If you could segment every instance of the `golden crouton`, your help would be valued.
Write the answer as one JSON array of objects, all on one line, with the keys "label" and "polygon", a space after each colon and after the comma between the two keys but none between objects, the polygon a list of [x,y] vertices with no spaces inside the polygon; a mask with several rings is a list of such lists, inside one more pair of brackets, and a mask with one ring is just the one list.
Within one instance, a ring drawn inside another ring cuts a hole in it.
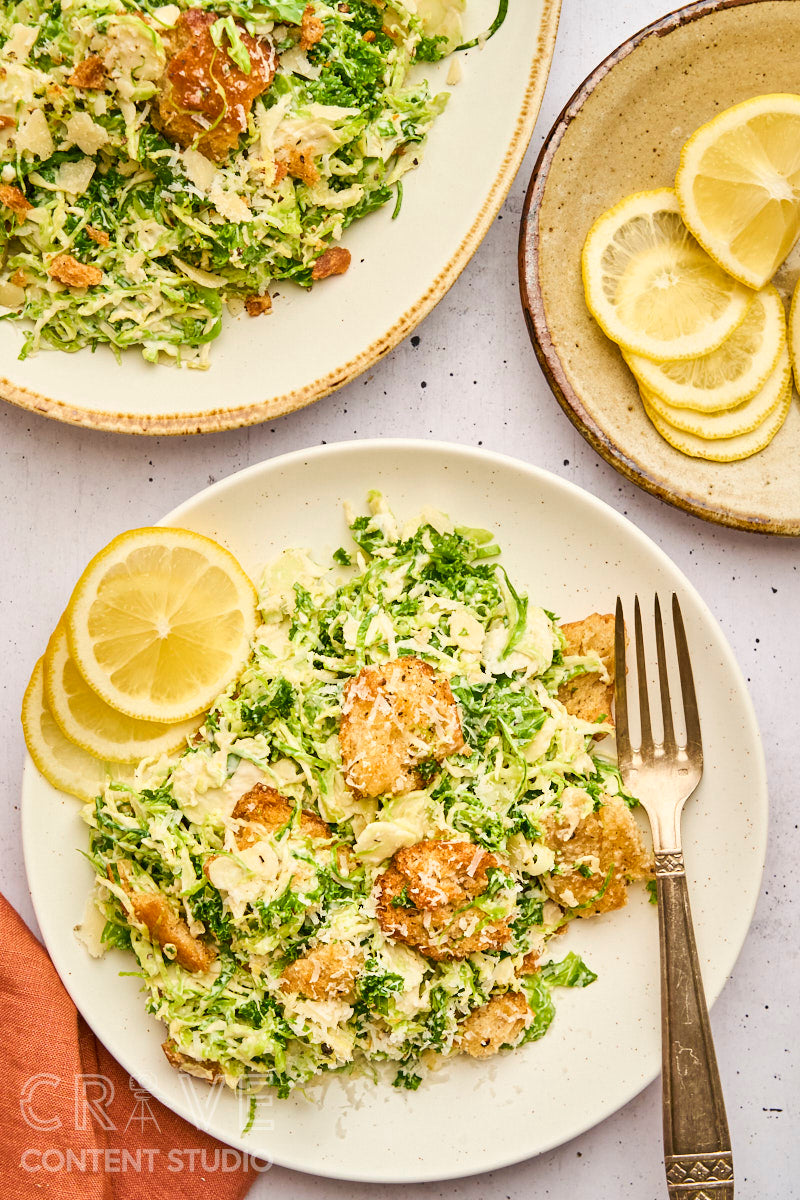
[{"label": "golden crouton", "polygon": [[364,958],[350,945],[343,943],[321,944],[285,968],[281,976],[281,991],[289,993],[298,993],[308,999],[319,1000],[342,998],[352,996],[354,983]]},{"label": "golden crouton", "polygon": [[586,916],[598,914],[624,906],[627,900],[627,882],[648,878],[652,871],[652,856],[646,847],[634,815],[620,797],[603,796],[601,809],[579,819],[573,830],[571,820],[559,813],[548,814],[541,821],[544,842],[554,851],[558,873],[546,876],[544,880],[547,890],[560,905],[568,909],[586,905],[579,915]]},{"label": "golden crouton", "polygon": [[475,952],[501,948],[510,938],[507,918],[488,920],[483,910],[471,906],[471,902],[484,894],[489,883],[488,870],[504,865],[495,855],[468,842],[424,841],[397,851],[377,882],[376,915],[383,932],[392,939],[406,943],[433,960],[463,959]]},{"label": "golden crouton", "polygon": [[169,1039],[162,1044],[162,1049],[168,1061],[175,1069],[191,1076],[211,1082],[219,1076],[221,1070],[218,1063],[209,1061],[207,1062],[191,1058],[180,1051],[174,1041]]},{"label": "golden crouton", "polygon": [[418,769],[420,763],[434,759],[438,762],[464,745],[458,709],[447,680],[438,678],[430,665],[417,658],[408,657],[365,668],[346,683],[343,694],[340,740],[345,783],[355,795],[365,797],[402,794],[420,786],[423,781]]},{"label": "golden crouton", "polygon": [[319,172],[313,160],[313,155],[310,148],[298,146],[287,150],[281,150],[276,157],[277,161],[285,167],[285,173],[311,187],[320,180]]},{"label": "golden crouton", "polygon": [[87,224],[85,230],[88,237],[97,244],[106,247],[110,245],[110,237],[107,231],[95,227]]},{"label": "golden crouton", "polygon": [[[274,788],[258,783],[239,799],[231,814],[234,819],[250,823],[237,836],[237,844],[241,850],[264,837],[264,832],[277,833],[288,824],[294,811],[294,804]],[[307,810],[301,810],[299,822],[300,832],[315,840],[329,839],[333,836],[330,826],[317,815]]]},{"label": "golden crouton", "polygon": [[595,672],[577,676],[560,687],[558,697],[570,714],[589,722],[595,722],[603,716],[612,725],[612,703],[614,696],[615,662],[615,620],[612,614],[602,615],[595,613],[580,621],[562,625],[561,630],[566,640],[565,651],[567,655],[583,656],[592,651],[597,652],[609,676],[609,682],[605,683],[599,673]]},{"label": "golden crouton", "polygon": [[494,997],[485,1004],[473,1011],[462,1025],[459,1043],[461,1050],[473,1058],[484,1059],[496,1054],[502,1046],[514,1044],[522,1033],[533,1014],[524,995],[519,992],[508,992]]},{"label": "golden crouton", "polygon": [[101,269],[93,265],[81,263],[71,255],[63,254],[55,257],[47,268],[48,274],[54,279],[70,287],[88,287],[97,285],[102,281],[103,273]]},{"label": "golden crouton", "polygon": [[203,154],[216,161],[223,161],[238,145],[240,135],[248,128],[248,117],[254,100],[271,86],[277,65],[277,56],[273,46],[263,37],[255,38],[237,25],[239,36],[250,58],[250,72],[245,74],[229,55],[227,36],[219,48],[212,39],[211,28],[219,18],[217,14],[197,8],[189,8],[181,13],[173,28],[162,35],[169,56],[152,120],[166,138],[183,146],[195,146]]},{"label": "golden crouton", "polygon": [[17,218],[18,222],[22,222],[27,214],[33,207],[19,188],[11,185],[4,184],[0,184],[0,204],[13,212]]},{"label": "golden crouton", "polygon": [[301,24],[301,37],[300,46],[301,50],[307,50],[320,41],[324,33],[324,23],[315,13],[313,4],[308,3],[302,15]]},{"label": "golden crouton", "polygon": [[351,261],[351,253],[347,248],[340,246],[332,246],[327,249],[316,261],[312,270],[312,280],[316,281],[333,276],[345,273],[349,268]]},{"label": "golden crouton", "polygon": [[76,64],[66,81],[74,87],[89,90],[99,90],[104,88],[106,80],[106,69],[102,59],[96,55],[92,55]]},{"label": "golden crouton", "polygon": [[247,297],[245,301],[245,308],[249,316],[254,317],[269,313],[272,308],[272,301],[269,294],[259,295],[254,294]]},{"label": "golden crouton", "polygon": [[136,892],[129,895],[135,921],[145,925],[152,939],[162,946],[173,944],[176,950],[174,960],[188,971],[201,972],[208,970],[216,956],[213,950],[191,934],[185,922],[174,914],[167,899],[158,893]]}]

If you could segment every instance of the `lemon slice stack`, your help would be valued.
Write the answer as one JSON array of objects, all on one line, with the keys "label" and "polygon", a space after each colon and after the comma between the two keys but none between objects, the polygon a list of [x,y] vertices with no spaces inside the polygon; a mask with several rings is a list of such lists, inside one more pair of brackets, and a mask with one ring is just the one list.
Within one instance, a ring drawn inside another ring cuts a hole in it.
[{"label": "lemon slice stack", "polygon": [[748,457],[767,447],[782,426],[791,405],[791,365],[800,365],[800,303],[793,304],[788,341],[783,302],[769,281],[800,236],[800,95],[773,95],[757,97],[722,113],[695,133],[684,146],[674,188],[630,195],[595,222],[584,244],[582,267],[587,305],[602,329],[619,347],[638,384],[645,409],[658,433],[685,455],[726,463]]},{"label": "lemon slice stack", "polygon": [[180,749],[199,727],[207,709],[247,662],[256,625],[256,595],[252,584],[234,557],[215,541],[187,530],[155,527],[124,532],[92,559],[80,579],[42,659],[37,663],[23,701],[22,721],[28,749],[38,769],[55,787],[88,801],[107,780],[131,778],[134,762]]}]

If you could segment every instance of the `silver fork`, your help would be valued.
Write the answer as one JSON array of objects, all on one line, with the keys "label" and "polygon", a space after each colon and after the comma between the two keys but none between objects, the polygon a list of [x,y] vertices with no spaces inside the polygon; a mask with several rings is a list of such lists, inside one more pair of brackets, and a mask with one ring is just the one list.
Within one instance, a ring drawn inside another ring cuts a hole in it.
[{"label": "silver fork", "polygon": [[640,604],[635,597],[634,626],[641,736],[639,749],[631,747],[626,676],[626,639],[622,601],[617,598],[615,627],[616,697],[616,732],[619,767],[625,786],[640,799],[651,823],[654,845],[660,941],[662,1032],[662,1075],[664,1154],[668,1191],[673,1200],[733,1200],[734,1178],[730,1138],[694,936],[680,834],[680,816],[685,803],[701,780],[703,764],[701,733],[691,663],[680,606],[673,593],[672,611],[686,738],[685,745],[676,742],[661,609],[656,595],[654,617],[663,740],[657,743],[653,738]]}]

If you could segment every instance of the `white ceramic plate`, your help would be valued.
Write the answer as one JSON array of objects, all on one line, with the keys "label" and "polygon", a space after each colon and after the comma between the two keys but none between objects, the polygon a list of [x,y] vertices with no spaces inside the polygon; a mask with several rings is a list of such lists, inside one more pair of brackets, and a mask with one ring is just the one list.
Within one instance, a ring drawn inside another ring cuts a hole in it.
[{"label": "white ceramic plate", "polygon": [[[146,364],[137,351],[127,351],[119,365],[107,348],[70,354],[44,350],[22,363],[17,360],[23,333],[14,323],[0,322],[0,396],[60,420],[97,428],[152,434],[208,431],[260,422],[310,403],[355,377],[404,338],[444,295],[477,248],[500,207],[525,152],[541,102],[555,40],[560,0],[512,0],[504,26],[484,47],[459,54],[464,77],[454,88],[447,89],[448,61],[424,69],[435,90],[451,90],[451,101],[431,133],[421,166],[406,178],[402,212],[393,222],[390,205],[350,227],[344,239],[354,258],[347,275],[324,282],[308,293],[289,283],[279,285],[272,313],[267,318],[225,317],[223,332],[213,345],[211,369],[203,372]],[[468,0],[464,28],[468,37],[486,30],[497,12],[497,0]]]},{"label": "white ceramic plate", "polygon": [[[660,1065],[657,919],[643,888],[635,888],[626,910],[573,925],[557,949],[578,949],[600,977],[587,991],[558,991],[556,1020],[544,1040],[484,1063],[458,1058],[427,1078],[417,1093],[400,1093],[385,1082],[348,1082],[337,1077],[301,1096],[264,1105],[254,1131],[242,1137],[244,1117],[236,1099],[171,1070],[162,1054],[163,1027],[146,1015],[136,979],[117,977],[131,960],[116,950],[100,961],[90,959],[71,932],[81,917],[93,874],[79,853],[88,840],[76,802],[49,787],[28,761],[24,784],[23,832],[29,885],[45,942],[64,983],[89,1024],[121,1063],[167,1105],[226,1142],[297,1170],[357,1180],[411,1183],[496,1169],[558,1145],[608,1116],[656,1076]],[[705,779],[684,815],[685,850],[702,968],[710,1000],[718,995],[744,941],[759,889],[766,841],[766,784],[760,739],[743,679],[717,623],[684,576],[645,535],[603,503],[565,481],[510,459],[438,443],[381,441],[335,445],[273,459],[212,486],[164,518],[224,541],[253,575],[284,546],[302,545],[324,555],[347,539],[342,501],[362,506],[368,488],[381,488],[399,514],[413,515],[428,504],[448,511],[461,523],[495,530],[511,576],[527,585],[533,598],[566,619],[613,610],[616,592],[680,596],[698,684],[706,766]]]}]

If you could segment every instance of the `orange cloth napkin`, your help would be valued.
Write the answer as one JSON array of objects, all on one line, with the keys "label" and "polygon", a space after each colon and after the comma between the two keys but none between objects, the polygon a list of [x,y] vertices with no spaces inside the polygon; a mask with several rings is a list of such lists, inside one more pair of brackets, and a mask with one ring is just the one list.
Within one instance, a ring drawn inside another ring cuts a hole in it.
[{"label": "orange cloth napkin", "polygon": [[239,1200],[266,1163],[258,1163],[191,1126],[154,1099],[127,1074],[95,1037],[77,1012],[47,954],[6,900],[0,895],[0,1147],[0,1195],[29,1200],[52,1197],[62,1200],[195,1200]]}]

